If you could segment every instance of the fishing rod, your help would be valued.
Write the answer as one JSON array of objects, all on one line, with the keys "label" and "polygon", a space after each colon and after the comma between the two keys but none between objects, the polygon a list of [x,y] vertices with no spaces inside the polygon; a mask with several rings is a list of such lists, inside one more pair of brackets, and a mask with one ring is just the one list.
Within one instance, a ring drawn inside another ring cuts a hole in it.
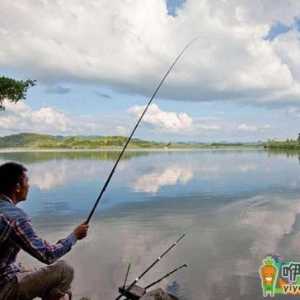
[{"label": "fishing rod", "polygon": [[134,285],[132,289],[129,291],[123,287],[121,288],[119,288],[119,292],[127,299],[134,300],[138,300],[143,297],[146,293],[148,289],[159,283],[181,269],[187,267],[187,264],[184,264],[174,269],[163,276],[157,280],[153,282],[144,288],[137,285]]},{"label": "fishing rod", "polygon": [[99,196],[98,196],[92,209],[90,212],[88,217],[84,223],[87,224],[89,223],[107,187],[124,153],[136,130],[143,118],[153,100],[166,79],[178,61],[182,56],[187,49],[191,46],[191,44],[195,42],[200,37],[196,37],[187,44],[175,59],[165,74],[160,81],[149,101],[141,115],[133,129],[125,144],[116,161],[109,175],[100,192]]},{"label": "fishing rod", "polygon": [[187,263],[182,265],[174,269],[163,276],[157,280],[150,284],[144,288],[146,290],[153,286],[157,284],[174,273],[180,270],[180,269],[188,267]]},{"label": "fishing rod", "polygon": [[127,282],[128,276],[130,271],[131,265],[131,263],[129,263],[126,274],[123,286],[123,289],[125,289]]},{"label": "fishing rod", "polygon": [[[131,290],[133,286],[135,286],[138,281],[142,278],[143,278],[145,274],[149,272],[162,258],[169,252],[184,238],[186,234],[184,233],[170,246],[159,256],[157,258],[150,266],[146,268],[146,270],[141,273],[124,291],[123,293],[127,293]],[[121,294],[114,300],[119,300],[123,295]]]}]

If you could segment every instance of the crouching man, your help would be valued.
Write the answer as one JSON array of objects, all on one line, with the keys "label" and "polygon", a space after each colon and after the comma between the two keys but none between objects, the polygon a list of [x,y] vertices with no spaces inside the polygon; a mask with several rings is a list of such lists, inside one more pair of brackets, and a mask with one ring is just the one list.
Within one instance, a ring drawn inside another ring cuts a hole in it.
[{"label": "crouching man", "polygon": [[[79,225],[70,235],[53,245],[42,239],[36,234],[27,215],[21,209],[16,206],[19,202],[27,200],[26,199],[29,188],[28,178],[25,167],[16,163],[11,162],[0,165],[0,300],[24,300],[33,299],[39,297],[45,300],[71,299],[70,286],[73,279],[73,268],[63,261],[56,261],[70,251],[75,242],[86,237],[88,229],[88,225],[84,224]],[[18,264],[16,264],[16,257],[20,250],[25,251],[43,263],[50,265],[36,271],[22,272]]]}]

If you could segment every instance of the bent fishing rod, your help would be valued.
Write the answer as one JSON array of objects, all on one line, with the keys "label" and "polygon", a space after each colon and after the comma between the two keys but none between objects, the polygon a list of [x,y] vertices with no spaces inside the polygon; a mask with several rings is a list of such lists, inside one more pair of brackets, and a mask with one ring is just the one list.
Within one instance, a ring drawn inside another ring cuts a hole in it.
[{"label": "bent fishing rod", "polygon": [[196,37],[187,44],[175,59],[165,74],[162,78],[154,92],[145,108],[133,129],[117,159],[108,177],[103,186],[97,199],[96,200],[94,205],[88,217],[84,223],[88,225],[90,221],[95,212],[96,209],[106,189],[109,184],[112,177],[125,151],[135,132],[143,118],[148,109],[159,90],[170,73],[178,61],[183,55],[184,53],[199,37]]}]

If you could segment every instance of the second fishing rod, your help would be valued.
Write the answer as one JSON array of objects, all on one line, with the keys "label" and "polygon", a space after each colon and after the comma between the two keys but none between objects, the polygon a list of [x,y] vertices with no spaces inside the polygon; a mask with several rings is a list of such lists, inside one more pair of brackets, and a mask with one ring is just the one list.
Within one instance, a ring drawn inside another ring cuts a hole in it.
[{"label": "second fishing rod", "polygon": [[[127,286],[125,286],[128,274],[126,274],[126,279],[124,285],[123,294],[121,294],[114,300],[118,300],[122,298],[124,294],[128,293],[148,272],[165,256],[175,247],[176,247],[179,242],[187,235],[184,233],[170,246],[159,256],[158,256],[156,260],[145,269],[133,282],[126,287]],[[157,283],[158,281],[152,284],[148,286],[146,287],[149,288],[153,285]],[[176,271],[178,269],[174,270],[168,274],[167,275],[171,274]],[[162,280],[162,279],[163,278],[159,279]]]}]

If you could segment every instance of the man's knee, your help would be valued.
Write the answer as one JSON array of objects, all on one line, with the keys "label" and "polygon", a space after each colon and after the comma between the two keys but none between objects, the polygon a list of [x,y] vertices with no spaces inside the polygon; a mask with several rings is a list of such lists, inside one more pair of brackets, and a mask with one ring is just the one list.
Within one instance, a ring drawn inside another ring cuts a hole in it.
[{"label": "man's knee", "polygon": [[37,271],[25,273],[18,278],[18,289],[22,299],[32,299],[36,297],[41,297],[44,299],[56,299],[62,297],[70,288],[73,279],[74,273],[73,268],[68,264],[64,261],[59,261],[54,264],[43,268]]},{"label": "man's knee", "polygon": [[159,288],[145,294],[141,299],[142,300],[172,300],[172,298],[168,295],[169,294],[160,288]]},{"label": "man's knee", "polygon": [[70,284],[73,280],[74,276],[74,271],[73,267],[63,260],[61,260],[59,261],[53,265],[56,268],[58,273],[61,274],[62,280]]}]

